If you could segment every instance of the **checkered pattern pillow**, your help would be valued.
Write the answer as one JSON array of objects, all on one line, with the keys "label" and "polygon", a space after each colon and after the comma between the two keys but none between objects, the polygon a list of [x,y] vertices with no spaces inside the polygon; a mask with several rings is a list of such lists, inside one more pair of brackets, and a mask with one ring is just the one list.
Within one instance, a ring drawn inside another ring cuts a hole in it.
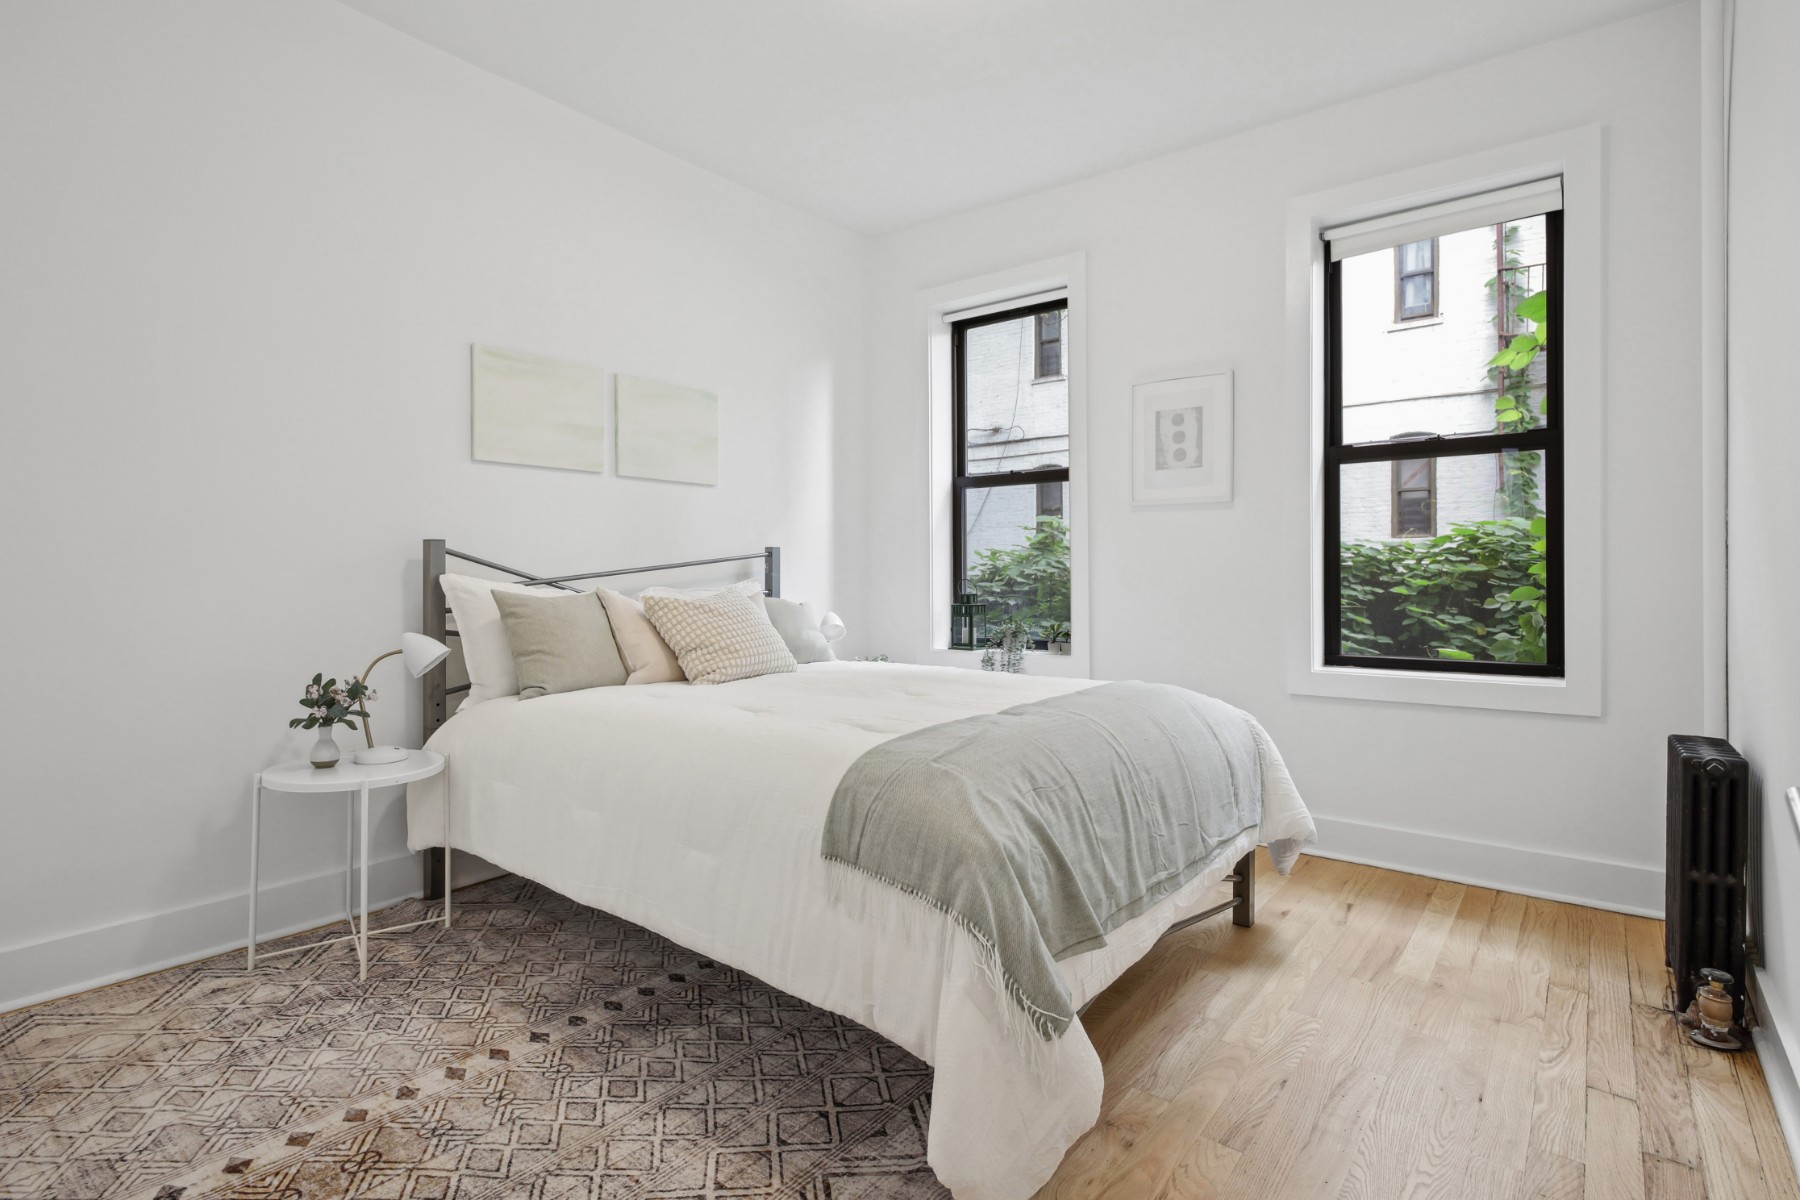
[{"label": "checkered pattern pillow", "polygon": [[797,671],[796,659],[770,621],[759,598],[733,588],[698,596],[646,593],[641,599],[650,622],[673,651],[690,683],[717,684],[761,675]]}]

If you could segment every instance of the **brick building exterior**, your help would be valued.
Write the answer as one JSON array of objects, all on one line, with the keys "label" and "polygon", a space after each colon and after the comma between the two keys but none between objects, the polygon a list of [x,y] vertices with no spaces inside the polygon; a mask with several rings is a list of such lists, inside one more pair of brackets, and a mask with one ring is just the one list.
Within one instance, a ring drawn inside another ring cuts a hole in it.
[{"label": "brick building exterior", "polygon": [[[1494,284],[1502,274],[1495,226],[1483,227],[1434,239],[1430,260],[1431,313],[1408,317],[1401,286],[1404,263],[1400,246],[1344,259],[1341,265],[1344,438],[1347,443],[1374,441],[1410,434],[1480,433],[1494,430],[1496,390],[1485,365],[1503,344],[1497,314],[1504,304],[1508,314],[1504,332],[1509,337],[1520,320],[1509,311],[1514,303],[1543,286],[1544,219],[1514,222],[1509,250],[1518,266],[1506,269],[1504,289]],[[1407,464],[1357,464],[1344,468],[1340,498],[1343,539],[1368,540],[1447,533],[1454,524],[1499,517],[1500,464],[1494,456],[1449,456]],[[1541,384],[1533,393],[1541,405]]]}]

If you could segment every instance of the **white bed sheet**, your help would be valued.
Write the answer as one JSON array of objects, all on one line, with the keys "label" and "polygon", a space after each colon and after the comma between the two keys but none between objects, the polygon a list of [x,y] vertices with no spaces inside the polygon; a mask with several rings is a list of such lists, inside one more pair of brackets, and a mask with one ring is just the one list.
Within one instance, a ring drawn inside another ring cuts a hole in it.
[{"label": "white bed sheet", "polygon": [[[429,742],[450,759],[447,773],[409,787],[409,843],[414,850],[440,844],[445,788],[451,796],[453,845],[740,969],[814,1005],[849,1017],[883,1034],[936,1068],[927,1161],[959,1200],[1023,1200],[1048,1178],[1068,1147],[1098,1119],[1103,1084],[1100,1061],[1078,1021],[1043,1054],[1027,1054],[1006,1031],[1003,997],[980,968],[973,942],[949,921],[870,879],[831,877],[819,851],[824,818],[839,779],[855,758],[874,745],[914,729],[1094,686],[1094,681],[1007,675],[944,668],[834,662],[711,688],[679,683],[594,689],[521,701],[512,696],[459,711]],[[1213,885],[1258,841],[1276,843],[1283,868],[1313,836],[1313,825],[1274,747],[1257,727],[1263,750],[1263,827],[1222,849],[1209,870],[1167,901],[1110,934],[1106,947],[1060,964],[1078,1007],[1109,985],[1174,922],[1203,906]]]}]

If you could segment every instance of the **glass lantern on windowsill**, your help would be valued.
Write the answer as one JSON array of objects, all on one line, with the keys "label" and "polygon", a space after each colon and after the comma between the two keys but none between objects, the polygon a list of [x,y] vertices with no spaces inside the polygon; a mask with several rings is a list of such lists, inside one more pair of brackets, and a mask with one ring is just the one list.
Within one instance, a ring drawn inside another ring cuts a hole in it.
[{"label": "glass lantern on windowsill", "polygon": [[988,605],[970,593],[960,593],[951,607],[950,649],[973,650],[983,645],[986,640],[986,617]]}]

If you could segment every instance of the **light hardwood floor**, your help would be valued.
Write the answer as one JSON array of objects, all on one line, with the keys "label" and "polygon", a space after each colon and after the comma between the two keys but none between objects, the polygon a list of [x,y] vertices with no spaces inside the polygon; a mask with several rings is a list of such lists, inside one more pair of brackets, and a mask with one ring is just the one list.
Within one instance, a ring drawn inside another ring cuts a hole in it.
[{"label": "light hardwood floor", "polygon": [[1800,1191],[1754,1054],[1721,1055],[1691,1045],[1666,1014],[1661,922],[1323,859],[1306,858],[1283,880],[1263,858],[1257,926],[1248,930],[1213,921],[1169,938],[1102,996],[1084,1019],[1106,1067],[1107,1088],[1101,1121],[1070,1153],[1038,1198],[1388,1200],[1451,1197],[1461,1200],[1800,1200]]}]

